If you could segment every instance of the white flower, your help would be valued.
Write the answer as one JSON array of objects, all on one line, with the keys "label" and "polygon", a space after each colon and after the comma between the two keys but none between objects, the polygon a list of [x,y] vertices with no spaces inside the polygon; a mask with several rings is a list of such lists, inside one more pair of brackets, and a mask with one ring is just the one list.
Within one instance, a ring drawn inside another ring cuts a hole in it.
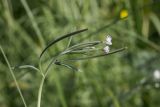
[{"label": "white flower", "polygon": [[106,38],[106,42],[105,40],[106,45],[112,45],[112,38],[109,34]]},{"label": "white flower", "polygon": [[109,46],[104,47],[103,49],[105,53],[109,53],[110,49]]},{"label": "white flower", "polygon": [[153,74],[153,76],[156,80],[160,79],[160,71],[159,70],[155,70]]}]

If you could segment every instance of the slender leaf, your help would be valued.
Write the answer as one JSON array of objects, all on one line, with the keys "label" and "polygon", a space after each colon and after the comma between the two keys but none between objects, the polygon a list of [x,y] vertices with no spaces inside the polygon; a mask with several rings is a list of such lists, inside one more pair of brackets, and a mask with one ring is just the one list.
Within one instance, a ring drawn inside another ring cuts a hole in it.
[{"label": "slender leaf", "polygon": [[160,18],[159,20],[158,16],[156,16],[153,12],[150,16],[150,18],[152,22],[157,30],[159,35],[160,35]]},{"label": "slender leaf", "polygon": [[56,60],[55,64],[58,65],[66,67],[74,71],[80,71],[78,69],[72,66],[61,62],[57,60]]},{"label": "slender leaf", "polygon": [[84,60],[91,59],[99,57],[102,57],[112,54],[122,51],[126,50],[127,48],[128,47],[125,47],[118,49],[114,51],[108,53],[102,54],[91,56],[79,58],[71,59],[65,60],[68,61],[73,61]]},{"label": "slender leaf", "polygon": [[94,41],[92,42],[82,43],[71,46],[68,50],[77,50],[82,49],[88,47],[94,46],[99,44],[103,42],[99,41]]},{"label": "slender leaf", "polygon": [[16,68],[21,69],[28,69],[29,68],[34,70],[40,72],[40,70],[34,66],[32,65],[23,65],[19,66],[11,67],[14,69],[18,69]]},{"label": "slender leaf", "polygon": [[40,59],[42,56],[48,48],[49,48],[53,45],[61,40],[65,39],[66,38],[74,35],[85,31],[89,29],[81,29],[83,30],[79,30],[65,35],[61,36],[49,43],[46,47],[42,52],[40,55]]}]

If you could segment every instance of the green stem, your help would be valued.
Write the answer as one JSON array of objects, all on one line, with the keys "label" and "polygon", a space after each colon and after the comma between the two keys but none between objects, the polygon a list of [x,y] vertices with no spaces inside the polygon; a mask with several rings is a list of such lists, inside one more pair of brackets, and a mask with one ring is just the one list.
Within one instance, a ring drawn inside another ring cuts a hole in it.
[{"label": "green stem", "polygon": [[51,60],[51,61],[47,67],[44,73],[42,71],[41,60],[40,58],[39,64],[40,70],[42,74],[42,78],[39,89],[38,94],[38,96],[37,107],[41,107],[41,100],[42,96],[43,86],[45,79],[49,71],[49,69],[51,66],[61,54],[59,55],[55,58]]},{"label": "green stem", "polygon": [[41,107],[41,98],[42,94],[43,86],[45,80],[45,76],[43,76],[41,81],[38,94],[38,98],[37,107]]},{"label": "green stem", "polygon": [[27,107],[25,100],[22,94],[21,90],[19,86],[16,78],[14,74],[11,66],[3,50],[1,46],[0,45],[0,49],[5,60],[8,66],[10,72],[12,76],[18,91],[22,100],[25,107]]}]

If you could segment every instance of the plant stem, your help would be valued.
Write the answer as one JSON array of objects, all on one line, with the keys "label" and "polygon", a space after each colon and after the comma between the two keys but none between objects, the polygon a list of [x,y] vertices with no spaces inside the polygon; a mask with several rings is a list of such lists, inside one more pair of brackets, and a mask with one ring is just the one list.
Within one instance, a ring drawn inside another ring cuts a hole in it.
[{"label": "plant stem", "polygon": [[38,98],[37,107],[41,107],[41,98],[42,94],[43,86],[45,80],[45,76],[43,76],[41,81],[38,94]]},{"label": "plant stem", "polygon": [[38,96],[37,107],[41,107],[41,99],[42,95],[43,87],[44,82],[49,70],[49,69],[51,66],[61,54],[59,55],[55,58],[51,60],[51,61],[47,67],[44,73],[43,73],[42,69],[41,60],[41,58],[39,62],[39,67],[42,74],[42,78],[39,89],[38,94]]},{"label": "plant stem", "polygon": [[0,45],[0,49],[5,60],[8,66],[10,72],[12,76],[18,91],[23,102],[24,106],[25,107],[27,107],[25,100],[23,96],[20,88],[17,81],[12,69],[10,64],[1,46]]}]

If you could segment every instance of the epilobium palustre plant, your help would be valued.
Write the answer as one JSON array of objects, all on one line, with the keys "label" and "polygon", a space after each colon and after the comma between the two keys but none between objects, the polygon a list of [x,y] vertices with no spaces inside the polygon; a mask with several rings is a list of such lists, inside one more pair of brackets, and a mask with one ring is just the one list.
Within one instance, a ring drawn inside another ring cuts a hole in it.
[{"label": "epilobium palustre plant", "polygon": [[[75,67],[63,62],[73,61],[77,61],[89,59],[101,57],[116,53],[122,51],[126,49],[126,47],[123,47],[119,49],[113,50],[115,51],[110,51],[110,47],[112,44],[112,37],[108,35],[106,38],[105,42],[101,41],[93,41],[81,43],[78,43],[74,45],[70,46],[72,38],[73,37],[77,35],[75,34],[78,34],[88,30],[89,29],[83,29],[58,37],[58,38],[51,41],[44,49],[41,53],[40,55],[38,64],[39,66],[28,65],[24,65],[18,66],[12,68],[2,48],[0,47],[2,53],[6,61],[11,73],[14,80],[16,84],[16,86],[18,90],[23,101],[25,107],[27,107],[27,105],[25,101],[24,97],[22,94],[16,79],[14,75],[13,70],[17,69],[24,69],[29,68],[39,72],[41,75],[42,76],[40,85],[39,86],[38,96],[37,103],[37,107],[41,107],[41,101],[42,93],[44,82],[46,78],[48,73],[49,73],[51,66],[56,65],[64,66],[74,71],[78,71],[79,70]],[[71,38],[70,39],[68,43],[67,48],[62,51],[57,55],[55,57],[51,57],[50,62],[45,69],[44,67],[43,69],[42,63],[42,59],[44,55],[51,46],[53,46],[57,43],[67,38]],[[70,54],[74,54],[77,53],[84,55],[84,54],[86,55],[84,57],[80,57],[67,59],[61,59],[62,56]],[[105,47],[102,47],[102,49],[97,48],[96,46],[101,45],[105,44]],[[87,53],[88,53],[91,52],[94,54],[90,55],[86,54]],[[102,50],[104,51],[99,51]],[[97,53],[98,50],[98,55]],[[95,55],[94,53],[95,52]]]}]

